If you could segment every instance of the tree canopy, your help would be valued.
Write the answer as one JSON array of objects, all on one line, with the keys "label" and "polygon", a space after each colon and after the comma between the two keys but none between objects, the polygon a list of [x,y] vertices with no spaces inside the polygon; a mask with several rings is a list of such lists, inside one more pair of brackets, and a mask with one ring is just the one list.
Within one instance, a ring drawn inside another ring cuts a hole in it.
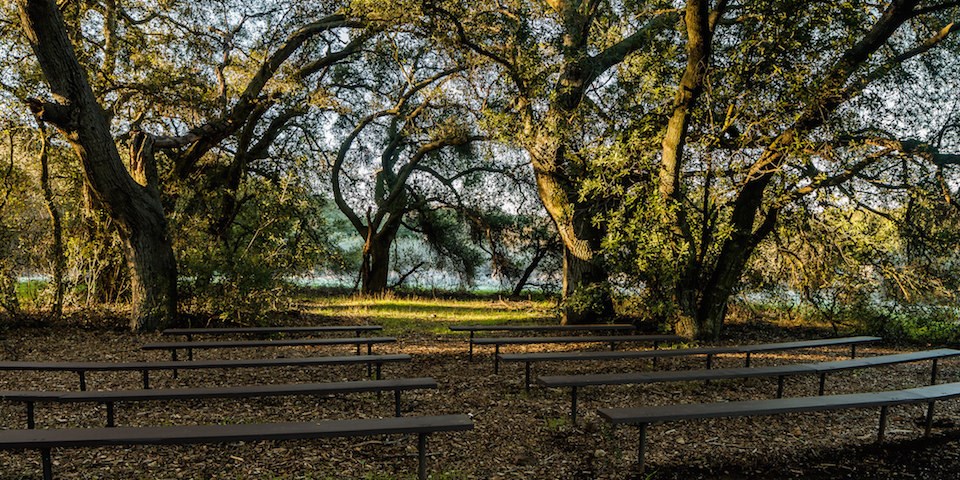
[{"label": "tree canopy", "polygon": [[[238,299],[257,289],[279,302],[277,286],[292,277],[353,264],[363,293],[382,293],[421,265],[399,267],[395,241],[407,231],[467,278],[481,265],[522,288],[556,251],[562,261],[563,322],[595,322],[616,315],[615,298],[642,298],[644,316],[691,337],[716,337],[738,291],[770,287],[791,291],[833,319],[829,304],[855,285],[876,285],[877,302],[933,302],[956,296],[955,265],[960,157],[960,104],[956,98],[959,47],[955,22],[960,2],[907,0],[833,2],[726,0],[646,1],[605,0],[372,2],[356,0],[309,6],[281,2],[96,0],[59,5],[51,0],[20,0],[0,10],[0,100],[11,147],[3,185],[19,200],[0,205],[0,232],[11,246],[33,235],[63,247],[52,257],[4,250],[2,298],[14,299],[15,278],[25,272],[51,274],[55,264],[74,286],[128,282],[134,328],[153,328],[173,321],[182,297],[218,310],[201,299],[231,291]],[[42,226],[13,229],[31,207],[50,212]],[[343,230],[363,244],[357,253],[337,238]],[[227,305],[254,308],[259,302],[226,301]]]}]

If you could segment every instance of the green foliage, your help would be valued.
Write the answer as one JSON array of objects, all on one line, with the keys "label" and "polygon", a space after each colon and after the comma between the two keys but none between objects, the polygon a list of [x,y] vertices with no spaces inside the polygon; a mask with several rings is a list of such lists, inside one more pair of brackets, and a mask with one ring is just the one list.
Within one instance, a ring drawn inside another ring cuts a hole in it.
[{"label": "green foliage", "polygon": [[255,177],[248,179],[236,195],[245,198],[226,230],[218,233],[208,219],[217,218],[222,192],[205,192],[187,188],[179,199],[177,212],[173,217],[180,235],[177,239],[182,278],[188,279],[183,286],[193,308],[203,312],[216,312],[222,320],[242,324],[262,322],[264,313],[285,308],[290,297],[288,279],[298,274],[306,274],[321,266],[334,266],[338,257],[336,248],[331,244],[323,214],[326,203],[323,198],[309,193],[306,185],[294,177],[285,178],[278,183]]}]

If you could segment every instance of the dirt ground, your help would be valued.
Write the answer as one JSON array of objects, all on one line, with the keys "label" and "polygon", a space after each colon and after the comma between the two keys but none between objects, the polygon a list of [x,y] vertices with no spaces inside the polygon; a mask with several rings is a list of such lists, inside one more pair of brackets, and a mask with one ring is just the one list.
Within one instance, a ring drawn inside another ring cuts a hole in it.
[{"label": "dirt ground", "polygon": [[[430,472],[433,479],[594,479],[787,478],[804,479],[865,478],[960,479],[960,431],[954,424],[960,416],[960,401],[939,403],[933,437],[924,440],[922,427],[923,405],[891,408],[885,444],[876,445],[877,409],[749,418],[678,422],[652,426],[648,432],[647,471],[641,478],[634,471],[638,438],[635,428],[612,429],[596,415],[596,408],[773,398],[777,379],[587,388],[582,390],[578,425],[568,422],[569,391],[534,388],[530,394],[523,393],[521,364],[506,364],[499,375],[493,375],[491,349],[480,348],[473,363],[467,361],[465,336],[416,334],[403,336],[396,344],[374,346],[375,353],[408,353],[413,362],[384,366],[385,377],[434,377],[440,389],[403,393],[404,415],[467,413],[476,421],[474,431],[431,435],[428,443]],[[60,479],[99,478],[124,479],[184,478],[203,479],[371,479],[416,478],[416,439],[408,436],[311,441],[257,442],[240,444],[55,450],[54,473]],[[117,425],[129,426],[296,421],[393,415],[392,395],[359,394],[340,397],[293,397],[244,400],[159,402],[117,405]],[[48,328],[13,328],[0,332],[0,360],[47,360],[134,361],[167,359],[165,352],[141,352],[142,343],[169,340],[158,335],[138,335],[109,329],[64,326]],[[356,366],[182,372],[178,380],[163,372],[150,375],[154,388],[350,380],[365,378],[365,368]],[[930,365],[926,362],[836,374],[828,378],[827,393],[867,392],[920,386],[929,381]],[[92,427],[105,424],[104,407],[88,404],[37,405],[37,428]],[[77,390],[76,374],[0,372],[0,390]],[[349,354],[352,347],[198,351],[197,358],[239,358]],[[533,375],[650,370],[648,361],[536,364]],[[36,452],[0,452],[0,480],[40,478],[40,458]],[[754,366],[845,359],[849,348],[829,348],[754,356]],[[138,373],[91,373],[88,377],[88,389],[140,388]],[[0,401],[0,425],[6,429],[25,428],[24,405]],[[753,334],[732,332],[743,342],[801,339],[808,333],[770,331]],[[787,379],[787,396],[816,395],[816,376]],[[959,361],[941,361],[940,382],[960,381]],[[659,368],[681,369],[702,368],[703,358],[664,360]],[[921,349],[874,345],[857,349],[864,356]],[[510,347],[509,352],[548,350],[578,347]],[[720,366],[741,366],[742,358],[721,356]]]}]

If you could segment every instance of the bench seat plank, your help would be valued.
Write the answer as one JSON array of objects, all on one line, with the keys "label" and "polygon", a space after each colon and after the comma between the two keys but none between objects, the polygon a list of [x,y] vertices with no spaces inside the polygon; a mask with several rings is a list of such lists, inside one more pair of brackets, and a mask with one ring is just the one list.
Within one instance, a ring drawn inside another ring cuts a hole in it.
[{"label": "bench seat plank", "polygon": [[960,397],[960,382],[892,391],[766,400],[755,400],[698,404],[665,405],[634,408],[607,408],[599,410],[600,415],[614,425],[637,425],[640,431],[638,457],[639,474],[643,474],[648,425],[662,422],[727,417],[761,416],[858,408],[881,407],[878,435],[878,442],[883,440],[888,408],[895,405],[918,403],[928,403],[925,435],[929,435],[932,422],[935,402]]},{"label": "bench seat plank", "polygon": [[452,331],[466,331],[475,332],[482,331],[486,332],[491,331],[602,331],[606,330],[613,331],[632,331],[637,328],[631,324],[582,324],[580,325],[456,325],[448,327]]},{"label": "bench seat plank", "polygon": [[869,336],[857,336],[853,337],[844,337],[825,339],[805,340],[801,341],[759,344],[745,345],[738,347],[740,352],[745,353],[749,353],[798,349],[839,345],[848,345],[877,342],[883,339],[879,337]]},{"label": "bench seat plank", "polygon": [[624,373],[541,376],[536,379],[539,384],[548,387],[559,387],[634,384],[681,381],[692,381],[808,374],[809,373],[828,373],[847,370],[960,356],[960,350],[950,349],[938,349],[927,351],[913,352],[836,361],[774,366],[670,371],[636,372]]},{"label": "bench seat plank", "polygon": [[591,324],[569,325],[507,325],[500,324],[496,325],[455,325],[449,327],[451,331],[458,332],[464,331],[469,332],[469,339],[468,360],[472,362],[475,342],[475,334],[478,332],[491,332],[495,331],[514,332],[579,332],[588,331],[601,332],[605,331],[614,332],[631,332],[636,330],[636,326],[631,324]]},{"label": "bench seat plank", "polygon": [[[601,352],[547,352],[502,354],[498,355],[498,359],[507,362],[525,362],[525,376],[524,383],[525,389],[529,391],[532,363],[550,361],[589,361],[620,360],[644,358],[652,358],[656,368],[658,358],[700,355],[707,355],[707,369],[711,369],[713,362],[713,357],[720,354],[726,354],[747,353],[745,367],[750,367],[750,355],[755,352],[785,350],[826,346],[850,345],[852,350],[859,344],[880,341],[879,337],[857,336],[803,341],[737,346],[701,347],[693,348],[617,352],[613,351]],[[851,350],[851,357],[855,352]]]},{"label": "bench seat plank", "polygon": [[388,354],[386,355],[360,355],[292,358],[246,359],[178,361],[126,362],[119,363],[111,362],[48,362],[26,361],[0,361],[0,371],[62,371],[79,373],[80,379],[80,389],[85,391],[85,374],[89,371],[137,371],[143,374],[144,388],[149,388],[148,371],[171,370],[175,372],[179,370],[250,368],[258,368],[298,366],[345,365],[353,364],[368,365],[376,365],[378,380],[381,367],[384,363],[409,362],[412,358],[407,354]]},{"label": "bench seat plank", "polygon": [[600,336],[563,336],[541,337],[487,337],[474,339],[474,343],[478,345],[510,345],[533,344],[556,343],[560,344],[571,343],[601,343],[616,342],[620,343],[627,342],[660,342],[681,341],[684,339],[676,335],[668,335],[658,334],[656,335],[622,335]]},{"label": "bench seat plank", "polygon": [[366,419],[330,420],[318,422],[297,422],[256,424],[202,425],[134,427],[5,430],[0,438],[0,449],[32,449],[113,446],[118,445],[172,445],[202,443],[223,443],[245,441],[283,440],[391,434],[423,433],[468,430],[474,426],[468,415],[442,415],[436,416]]},{"label": "bench seat plank", "polygon": [[657,334],[653,335],[628,335],[591,336],[564,336],[542,337],[485,337],[474,340],[474,344],[481,345],[494,345],[495,351],[493,356],[494,362],[494,373],[499,373],[500,351],[501,345],[558,344],[585,343],[609,343],[612,351],[616,344],[627,343],[652,342],[655,348],[661,342],[675,342],[684,340],[676,335]]},{"label": "bench seat plank", "polygon": [[698,348],[649,350],[635,351],[588,351],[554,352],[510,353],[500,354],[500,360],[508,362],[528,362],[561,361],[617,360],[622,359],[668,357],[702,355],[710,354],[711,355],[731,353],[740,353],[735,347],[700,347]]},{"label": "bench seat plank", "polygon": [[820,374],[820,395],[823,395],[825,376],[829,373],[853,369],[874,367],[929,360],[933,360],[931,383],[936,383],[937,359],[960,356],[960,350],[950,349],[937,349],[933,350],[867,357],[847,360],[774,366],[668,371],[638,372],[549,376],[539,376],[536,381],[543,387],[571,387],[571,419],[575,424],[577,415],[577,388],[589,386],[639,384],[685,381],[703,381],[766,377],[778,377],[778,398],[782,396],[783,377],[806,374]]},{"label": "bench seat plank", "polygon": [[23,361],[0,361],[0,371],[131,371],[154,370],[173,370],[258,367],[295,366],[330,364],[351,364],[356,363],[410,361],[410,354],[385,354],[383,355],[362,355],[294,358],[248,359],[180,361],[124,362],[119,363],[109,362],[45,362]]},{"label": "bench seat plank", "polygon": [[748,368],[744,367],[734,368],[669,371],[634,372],[628,373],[595,374],[548,376],[541,376],[536,379],[539,384],[546,387],[575,387],[602,385],[613,385],[659,383],[683,381],[694,381],[776,376],[783,375],[796,375],[806,373],[815,373],[819,371],[810,365],[802,364],[790,365]]},{"label": "bench seat plank", "polygon": [[301,383],[188,388],[93,391],[68,391],[58,392],[36,391],[0,391],[0,400],[23,402],[27,405],[27,428],[34,428],[34,403],[69,403],[96,402],[107,405],[107,426],[114,426],[114,403],[125,402],[159,401],[212,398],[244,398],[307,395],[335,395],[353,393],[394,391],[395,416],[401,417],[400,392],[419,389],[438,389],[437,383],[432,377],[415,378],[317,383]]},{"label": "bench seat plank", "polygon": [[172,328],[166,329],[161,332],[164,335],[216,335],[239,334],[264,334],[287,333],[308,333],[331,332],[346,332],[379,331],[383,330],[383,326],[377,325],[354,325],[352,326],[342,325],[336,326],[310,326],[288,327],[232,327],[210,328]]},{"label": "bench seat plank", "polygon": [[61,429],[6,430],[0,438],[0,449],[7,450],[35,449],[41,451],[44,480],[53,479],[51,452],[52,448],[82,448],[133,445],[177,445],[207,443],[223,443],[245,441],[271,441],[400,434],[418,434],[418,479],[426,480],[426,436],[431,433],[471,430],[474,423],[469,416],[460,414],[401,418],[330,420],[317,422],[142,427],[75,428]]},{"label": "bench seat plank", "polygon": [[667,405],[632,408],[599,409],[600,415],[615,425],[622,424],[632,425],[680,420],[723,417],[759,416],[789,413],[854,408],[862,408],[928,401],[928,397],[918,392],[904,390],[869,393],[855,393],[851,394],[726,402]]},{"label": "bench seat plank", "polygon": [[[91,401],[108,402],[187,399],[200,398],[240,398],[264,396],[305,395],[324,395],[346,393],[372,392],[390,390],[437,389],[437,383],[433,378],[423,377],[421,378],[407,378],[319,383],[305,383],[266,385],[248,385],[240,386],[160,389],[71,392],[63,392],[56,400],[64,402],[87,402]],[[4,392],[0,392],[1,399]]]},{"label": "bench seat plank", "polygon": [[321,338],[299,339],[258,340],[215,341],[169,342],[149,343],[141,346],[142,350],[176,349],[252,348],[263,347],[300,346],[341,345],[388,343],[396,342],[396,337],[352,337],[350,338]]}]

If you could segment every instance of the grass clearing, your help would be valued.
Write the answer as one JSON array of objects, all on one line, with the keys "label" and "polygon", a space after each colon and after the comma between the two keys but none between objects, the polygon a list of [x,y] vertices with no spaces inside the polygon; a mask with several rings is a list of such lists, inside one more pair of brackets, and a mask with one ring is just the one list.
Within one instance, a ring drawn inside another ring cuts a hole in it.
[{"label": "grass clearing", "polygon": [[378,297],[342,296],[316,297],[305,300],[304,310],[308,313],[336,317],[355,319],[357,323],[367,323],[383,325],[385,335],[398,335],[408,333],[450,333],[448,326],[459,324],[550,324],[558,321],[555,303],[548,301],[489,299],[456,299],[413,297],[399,297],[392,294]]}]

